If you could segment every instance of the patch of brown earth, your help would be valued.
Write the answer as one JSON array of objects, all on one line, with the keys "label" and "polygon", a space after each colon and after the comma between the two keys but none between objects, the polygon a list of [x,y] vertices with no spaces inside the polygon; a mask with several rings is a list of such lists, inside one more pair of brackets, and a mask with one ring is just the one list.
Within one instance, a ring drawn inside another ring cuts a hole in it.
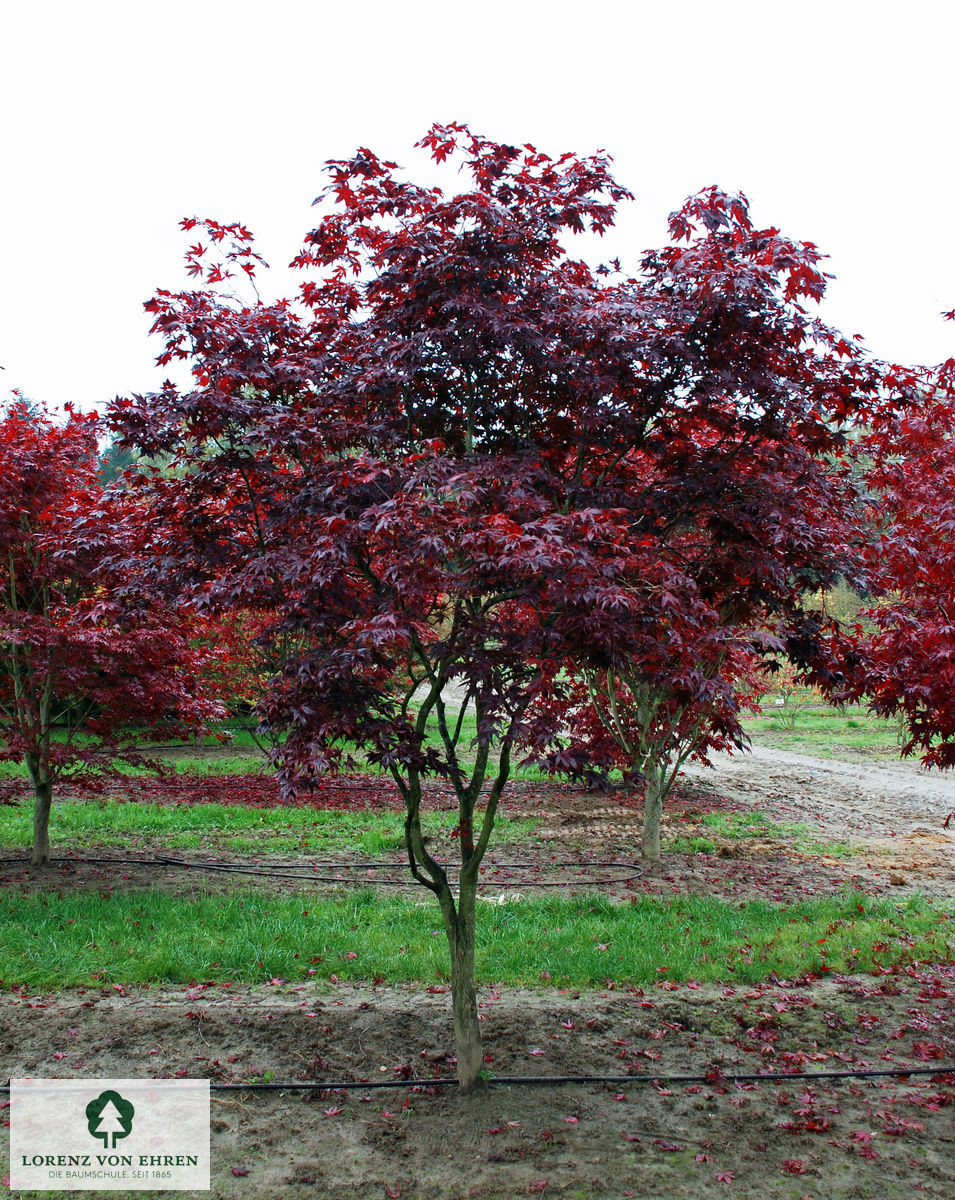
[{"label": "patch of brown earth", "polygon": [[926,974],[827,981],[808,988],[697,988],[663,984],[652,989],[592,994],[486,989],[480,996],[489,1071],[504,1075],[620,1075],[631,1079],[599,1085],[494,1086],[472,1099],[429,1085],[430,1076],[451,1074],[449,996],[435,991],[377,988],[147,989],[120,996],[115,991],[79,990],[50,996],[8,995],[0,999],[0,1043],[4,1074],[39,1077],[207,1076],[217,1082],[339,1080],[401,1081],[396,1089],[300,1092],[214,1091],[212,1105],[213,1188],[199,1197],[464,1198],[487,1200],[537,1194],[593,1198],[639,1196],[840,1200],[918,1195],[946,1200],[955,1193],[955,1076],[730,1084],[722,1076],[738,1072],[923,1067],[955,1058],[953,979]]}]

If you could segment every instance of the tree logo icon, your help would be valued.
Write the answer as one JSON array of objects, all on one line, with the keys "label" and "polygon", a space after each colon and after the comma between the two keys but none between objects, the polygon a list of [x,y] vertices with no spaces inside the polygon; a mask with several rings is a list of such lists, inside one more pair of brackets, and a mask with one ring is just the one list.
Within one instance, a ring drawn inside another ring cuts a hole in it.
[{"label": "tree logo icon", "polygon": [[115,1148],[117,1139],[124,1138],[130,1133],[135,1110],[133,1104],[124,1098],[116,1091],[106,1090],[88,1104],[86,1110],[89,1132],[92,1136],[103,1139],[105,1149]]}]

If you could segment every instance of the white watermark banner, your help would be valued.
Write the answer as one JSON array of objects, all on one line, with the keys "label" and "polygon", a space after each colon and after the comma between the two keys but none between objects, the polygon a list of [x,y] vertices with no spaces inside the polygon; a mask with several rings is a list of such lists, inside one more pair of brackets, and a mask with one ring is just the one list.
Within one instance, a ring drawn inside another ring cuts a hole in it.
[{"label": "white watermark banner", "polygon": [[79,1079],[74,1080],[10,1079],[10,1186],[18,1190],[202,1190],[210,1187],[209,1080]]}]

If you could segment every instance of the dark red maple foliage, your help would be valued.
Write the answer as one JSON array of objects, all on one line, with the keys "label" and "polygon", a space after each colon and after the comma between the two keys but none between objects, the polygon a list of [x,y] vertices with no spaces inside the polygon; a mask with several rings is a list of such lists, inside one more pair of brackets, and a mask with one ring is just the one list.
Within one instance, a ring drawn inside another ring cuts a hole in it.
[{"label": "dark red maple foliage", "polygon": [[873,534],[867,549],[871,586],[881,598],[862,614],[875,629],[861,638],[859,646],[865,668],[855,691],[881,716],[901,716],[908,732],[902,753],[920,753],[925,764],[946,768],[955,765],[955,438],[955,359],[924,379],[921,396],[902,408],[882,415],[857,447],[865,469]]},{"label": "dark red maple foliage", "polygon": [[740,718],[747,708],[753,708],[759,659],[755,647],[780,649],[780,643],[755,634],[750,638],[717,625],[705,629],[692,619],[692,605],[661,613],[659,624],[647,633],[638,653],[607,668],[572,668],[566,694],[548,702],[558,708],[567,733],[565,746],[549,758],[549,765],[564,764],[564,770],[597,772],[599,777],[618,767],[627,783],[643,783],[642,856],[650,862],[659,861],[662,808],[687,758],[705,761],[709,750],[742,749],[747,741]]},{"label": "dark red maple foliage", "polygon": [[746,743],[739,717],[760,668],[787,661],[824,691],[842,694],[849,660],[845,628],[807,606],[808,596],[842,578],[861,584],[864,572],[857,478],[840,456],[848,431],[886,407],[887,396],[912,392],[918,375],[869,360],[858,344],[821,324],[808,307],[824,293],[825,279],[816,248],[753,226],[745,199],[707,190],[670,218],[672,245],[643,257],[643,274],[625,286],[644,322],[633,331],[641,368],[659,407],[641,409],[643,425],[629,447],[625,442],[599,478],[626,512],[632,562],[628,642],[618,639],[610,663],[568,661],[564,668],[576,681],[566,696],[549,699],[570,732],[565,747],[542,760],[550,766],[575,772],[617,766],[644,781],[643,855],[657,860],[662,803],[686,757]]},{"label": "dark red maple foliage", "polygon": [[296,634],[290,631],[280,634],[273,630],[273,617],[271,613],[248,608],[237,608],[220,615],[207,610],[201,615],[190,613],[191,630],[194,640],[206,653],[205,673],[212,690],[228,710],[230,725],[242,728],[266,756],[277,743],[275,734],[257,727],[254,711],[284,663],[298,652],[300,645]]},{"label": "dark red maple foliage", "polygon": [[[569,760],[559,718],[560,670],[568,661],[599,669],[642,662],[648,628],[685,609],[688,585],[729,626],[769,614],[779,646],[803,662],[811,658],[820,630],[801,610],[802,591],[852,570],[845,530],[852,489],[827,457],[840,440],[839,424],[879,396],[880,372],[805,310],[825,286],[816,248],[752,225],[744,199],[709,189],[671,218],[672,244],[646,256],[636,277],[571,259],[563,239],[578,230],[605,231],[628,192],[614,181],[604,155],[550,157],[532,147],[499,144],[454,124],[434,126],[420,144],[437,163],[459,159],[467,183],[457,195],[415,184],[367,149],[329,165],[320,219],[295,262],[310,273],[295,301],[237,300],[229,275],[254,275],[259,264],[246,229],[190,219],[183,227],[200,238],[186,256],[200,290],[158,293],[147,305],[165,345],[159,362],[189,361],[195,386],[120,401],[111,418],[127,444],[173,467],[139,476],[171,532],[158,557],[167,586],[190,589],[208,609],[249,608],[274,615],[262,642],[293,635],[297,644],[258,710],[266,726],[289,735],[275,756],[288,789],[306,789],[322,771],[348,766],[351,746],[390,771],[404,800],[410,870],[439,899],[450,947],[459,1079],[466,1090],[477,1085],[484,1067],[474,992],[475,899],[480,869],[515,752]],[[457,797],[462,863],[455,869],[433,857],[421,827],[422,798],[433,775],[450,782]],[[476,715],[476,737],[469,747],[452,689]]]},{"label": "dark red maple foliage", "polygon": [[33,864],[49,862],[49,817],[55,785],[82,780],[88,788],[102,783],[104,769],[145,731],[169,735],[203,727],[221,712],[204,694],[201,654],[191,645],[183,615],[135,588],[135,579],[108,568],[109,557],[142,545],[139,503],[123,493],[103,493],[98,480],[97,418],[68,410],[62,424],[37,407],[15,399],[0,421],[0,760],[25,763],[34,793]]}]

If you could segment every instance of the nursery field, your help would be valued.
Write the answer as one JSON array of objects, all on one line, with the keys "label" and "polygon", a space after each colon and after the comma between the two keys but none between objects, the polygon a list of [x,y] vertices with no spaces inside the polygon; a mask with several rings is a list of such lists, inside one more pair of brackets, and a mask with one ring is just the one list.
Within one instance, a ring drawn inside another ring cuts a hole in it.
[{"label": "nursery field", "polygon": [[[955,992],[951,784],[871,751],[832,759],[764,746],[752,754],[688,772],[667,809],[661,866],[639,875],[640,802],[623,789],[601,796],[533,779],[514,783],[488,866],[479,923],[480,1004],[490,1087],[466,1099],[454,1090],[446,943],[432,898],[405,879],[398,800],[384,779],[359,775],[330,784],[298,807],[278,807],[273,782],[263,775],[216,770],[218,750],[161,785],[136,776],[104,799],[59,803],[51,824],[55,863],[43,872],[26,867],[27,803],[0,804],[0,1042],[3,1077],[198,1076],[212,1079],[213,1188],[210,1196],[506,1198],[524,1195],[815,1198],[951,1196],[955,1190]],[[450,798],[437,788],[428,817],[436,850],[454,855]],[[317,1082],[327,1089],[273,1090],[256,1085]],[[540,1083],[494,1082],[494,1077],[541,1077]],[[570,1076],[601,1077],[597,1082],[545,1082]]]}]

